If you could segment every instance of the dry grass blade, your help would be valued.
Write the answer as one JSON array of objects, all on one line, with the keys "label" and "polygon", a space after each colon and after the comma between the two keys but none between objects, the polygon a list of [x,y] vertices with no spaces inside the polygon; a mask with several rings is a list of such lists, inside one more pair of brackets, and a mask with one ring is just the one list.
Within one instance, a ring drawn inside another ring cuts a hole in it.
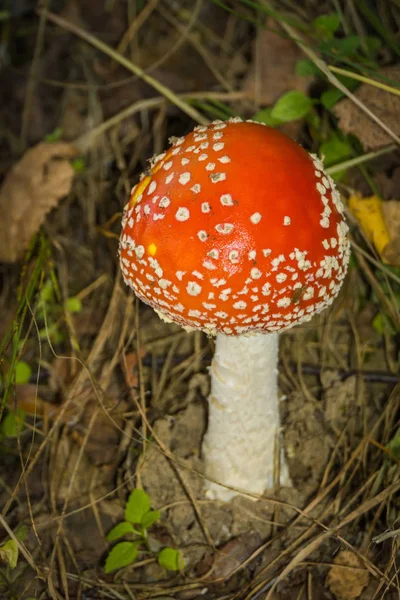
[{"label": "dry grass blade", "polygon": [[348,70],[337,67],[330,65],[328,65],[329,70],[333,72],[359,81],[378,88],[388,92],[396,95],[400,95],[400,89],[387,85],[381,82],[361,75]]},{"label": "dry grass blade", "polygon": [[282,571],[277,578],[265,600],[271,600],[273,592],[279,583],[289,575],[299,564],[307,559],[313,552],[317,550],[322,543],[331,537],[336,535],[338,531],[376,506],[400,489],[400,480],[389,486],[375,497],[366,501],[359,507],[353,511],[338,524],[316,537],[312,541],[299,551],[296,555]]},{"label": "dry grass blade", "polygon": [[117,52],[122,55],[125,54],[126,50],[128,49],[129,45],[139,30],[157,7],[160,1],[161,0],[150,0],[144,7],[137,17],[131,23],[117,47]]},{"label": "dry grass blade", "polygon": [[207,125],[210,121],[189,104],[185,102],[178,96],[168,88],[146,73],[140,67],[136,65],[106,44],[76,25],[53,13],[46,13],[47,19],[62,28],[73,33],[117,62],[140,78],[152,87],[196,122],[203,125]]},{"label": "dry grass blade", "polygon": [[391,144],[379,150],[374,152],[370,152],[348,160],[342,162],[336,165],[327,168],[326,172],[330,175],[337,173],[343,170],[351,168],[351,167],[361,165],[372,160],[390,153],[397,149],[397,147],[395,144]]},{"label": "dry grass blade", "polygon": [[[25,147],[31,115],[32,104],[37,76],[40,55],[43,47],[43,43],[46,23],[46,16],[44,11],[40,17],[39,25],[36,39],[35,50],[31,66],[29,78],[26,93],[23,113],[22,116],[21,141],[23,146]],[[43,7],[47,9],[48,5],[48,0],[45,0]]]},{"label": "dry grass blade", "polygon": [[[94,141],[113,127],[117,125],[122,121],[142,111],[154,109],[161,107],[166,101],[164,96],[141,100],[129,106],[107,120],[95,127],[89,132],[74,140],[74,146],[82,152],[86,152]],[[244,99],[247,95],[243,92],[235,92],[231,93],[219,92],[208,92],[198,92],[179,95],[179,98],[185,99],[212,100],[229,102],[233,102]],[[366,159],[369,160],[375,156],[375,155]]]},{"label": "dry grass blade", "polygon": [[372,542],[379,544],[388,539],[399,536],[400,534],[400,529],[396,529],[396,530],[386,532],[372,538]]}]

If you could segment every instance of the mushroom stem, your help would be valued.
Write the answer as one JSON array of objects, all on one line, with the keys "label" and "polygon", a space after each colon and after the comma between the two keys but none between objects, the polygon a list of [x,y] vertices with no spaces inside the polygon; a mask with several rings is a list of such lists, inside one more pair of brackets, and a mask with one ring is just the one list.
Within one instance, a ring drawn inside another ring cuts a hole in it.
[{"label": "mushroom stem", "polygon": [[[277,381],[278,347],[278,333],[263,333],[249,336],[229,336],[218,334],[216,340],[216,350],[211,369],[211,393],[209,399],[209,410],[208,429],[203,442],[203,452],[206,468],[206,475],[213,480],[234,488],[257,495],[274,486],[277,482],[277,450],[279,446],[279,434],[280,424]],[[208,480],[207,485],[207,497],[228,501],[237,493]],[[285,485],[290,484],[287,468],[282,455],[280,462],[280,484]]]}]

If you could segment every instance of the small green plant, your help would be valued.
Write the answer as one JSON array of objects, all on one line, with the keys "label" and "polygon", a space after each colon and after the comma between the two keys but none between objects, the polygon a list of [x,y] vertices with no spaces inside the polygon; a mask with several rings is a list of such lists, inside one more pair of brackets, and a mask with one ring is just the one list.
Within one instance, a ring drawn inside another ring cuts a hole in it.
[{"label": "small green plant", "polygon": [[10,569],[14,569],[17,565],[18,559],[18,547],[16,543],[12,538],[3,543],[0,547],[0,562],[4,564],[10,568]]},{"label": "small green plant", "polygon": [[[125,520],[116,525],[107,535],[108,541],[112,542],[123,537],[129,538],[129,541],[122,541],[116,544],[111,550],[106,558],[105,567],[105,572],[108,573],[126,566],[133,564],[137,559],[139,552],[155,554],[150,543],[148,530],[160,517],[160,512],[151,509],[149,496],[142,489],[135,489],[131,493],[125,506]],[[155,552],[159,564],[167,570],[176,571],[181,570],[184,565],[183,559],[181,554],[178,550],[167,547]]]},{"label": "small green plant", "polygon": [[52,343],[61,343],[65,338],[63,325],[64,321],[63,316],[64,313],[76,314],[82,310],[82,302],[78,297],[74,296],[68,297],[62,305],[61,296],[57,280],[53,271],[50,276],[44,283],[40,292],[37,312],[36,313],[36,318],[40,327],[39,332],[40,338],[45,340],[49,338]]},{"label": "small green plant", "polygon": [[27,565],[23,561],[19,561],[19,552],[18,541],[24,541],[28,533],[28,527],[24,524],[20,524],[14,531],[14,537],[11,539],[7,539],[0,542],[0,597],[13,599],[19,597],[16,593],[16,584],[20,579]]},{"label": "small green plant", "polygon": [[15,410],[9,410],[1,421],[0,424],[0,441],[2,437],[9,438],[13,438],[17,437],[19,433],[24,427],[25,413],[20,409]]}]

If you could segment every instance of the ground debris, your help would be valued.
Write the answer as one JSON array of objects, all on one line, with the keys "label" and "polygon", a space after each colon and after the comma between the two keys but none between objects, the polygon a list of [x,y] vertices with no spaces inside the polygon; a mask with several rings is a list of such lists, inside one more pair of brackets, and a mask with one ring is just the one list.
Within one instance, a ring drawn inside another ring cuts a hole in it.
[{"label": "ground debris", "polygon": [[301,488],[304,492],[309,493],[316,489],[329,458],[333,445],[333,439],[329,432],[321,406],[315,402],[305,399],[302,393],[295,392],[288,397],[284,407],[287,412],[284,418],[284,444],[290,472],[295,487]]},{"label": "ground debris", "polygon": [[390,200],[382,203],[382,209],[391,240],[383,251],[382,255],[385,261],[392,265],[400,266],[400,200]]},{"label": "ground debris", "polygon": [[304,56],[296,43],[284,36],[272,20],[267,20],[266,27],[259,30],[257,38],[254,44],[256,59],[249,72],[244,84],[245,89],[253,96],[258,104],[271,105],[284,93],[294,89],[306,92],[310,84],[310,78],[298,76],[295,69],[297,61]]},{"label": "ground debris", "polygon": [[359,413],[360,409],[360,403],[355,401],[356,385],[356,376],[352,376],[342,381],[336,372],[327,370],[321,374],[321,379],[324,389],[325,417],[328,424],[335,430],[341,430],[350,418],[355,419]]},{"label": "ground debris", "polygon": [[[255,60],[244,83],[244,89],[254,98],[256,105],[269,106],[275,103],[281,95],[289,91],[294,90],[306,93],[313,78],[296,75],[296,63],[303,57],[303,53],[295,42],[285,36],[272,19],[268,19],[265,28],[260,28],[254,46]],[[301,121],[292,121],[281,126],[280,129],[292,137],[296,137],[302,126]]]},{"label": "ground debris", "polygon": [[209,573],[204,580],[205,582],[220,579],[227,580],[240,565],[247,560],[256,549],[260,546],[261,538],[257,533],[253,532],[254,533],[244,534],[232,539],[216,552],[213,558]]},{"label": "ground debris", "polygon": [[[339,119],[339,126],[342,131],[347,134],[351,133],[357,136],[365,149],[376,149],[392,142],[392,138],[376,123],[369,117],[355,104],[349,99],[344,99],[335,106],[334,112]],[[362,102],[398,136],[400,133],[400,122],[398,118],[400,110],[400,96],[391,93],[372,86],[368,84],[362,84],[354,94]],[[400,82],[400,66],[396,65],[384,68],[380,71],[381,75],[396,82]]]},{"label": "ground debris", "polygon": [[337,555],[334,560],[335,566],[332,566],[327,577],[326,583],[330,590],[338,600],[354,600],[360,597],[364,588],[368,585],[369,573],[363,566],[360,561],[354,553],[345,549]]},{"label": "ground debris", "polygon": [[19,260],[28,246],[30,240],[42,224],[48,212],[57,205],[61,198],[68,194],[71,188],[74,172],[69,160],[77,152],[71,144],[61,143],[40,143],[26,152],[19,162],[10,170],[0,190],[0,213],[2,217],[0,223],[0,261],[7,262],[15,262]]}]

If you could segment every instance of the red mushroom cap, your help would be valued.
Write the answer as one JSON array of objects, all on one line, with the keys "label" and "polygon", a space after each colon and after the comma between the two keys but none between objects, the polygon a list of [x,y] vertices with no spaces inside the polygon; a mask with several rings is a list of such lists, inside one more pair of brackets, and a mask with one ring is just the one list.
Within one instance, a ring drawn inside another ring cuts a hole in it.
[{"label": "red mushroom cap", "polygon": [[341,200],[331,178],[325,175],[321,161],[277,130],[255,123],[232,119],[227,122],[215,121],[208,127],[198,127],[184,138],[174,139],[170,150],[152,160],[151,173],[133,188],[131,198],[125,209],[120,246],[121,267],[125,281],[143,301],[152,306],[164,318],[186,327],[198,328],[210,333],[222,332],[228,335],[282,330],[308,319],[331,303],[338,292],[347,269],[349,245]]}]

